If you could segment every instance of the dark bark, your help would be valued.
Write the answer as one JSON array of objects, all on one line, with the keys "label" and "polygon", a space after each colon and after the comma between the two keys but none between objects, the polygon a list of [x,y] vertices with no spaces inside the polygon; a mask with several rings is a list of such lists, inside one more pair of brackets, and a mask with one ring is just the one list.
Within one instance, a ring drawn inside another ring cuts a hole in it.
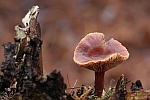
[{"label": "dark bark", "polygon": [[15,39],[15,43],[9,43],[11,42],[5,43],[3,44],[4,48],[4,53],[5,59],[3,62],[1,67],[2,75],[0,75],[0,100],[38,100],[36,99],[43,100],[61,100],[63,99],[63,95],[65,95],[66,84],[64,82],[63,78],[60,73],[61,72],[54,71],[48,75],[44,77],[43,76],[42,54],[42,46],[41,33],[40,24],[36,21],[38,20],[34,17],[30,19],[29,24],[24,28],[17,26],[15,27],[16,33],[14,39]]}]

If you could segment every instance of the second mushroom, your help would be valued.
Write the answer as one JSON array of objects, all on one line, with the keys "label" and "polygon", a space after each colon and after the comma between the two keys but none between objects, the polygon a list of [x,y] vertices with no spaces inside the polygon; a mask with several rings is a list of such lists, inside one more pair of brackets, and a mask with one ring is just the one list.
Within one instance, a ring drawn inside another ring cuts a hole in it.
[{"label": "second mushroom", "polygon": [[74,57],[73,59],[75,63],[82,67],[95,71],[95,95],[99,97],[103,96],[102,95],[102,92],[104,88],[104,75],[106,71],[112,68],[117,66],[117,65],[121,63],[129,57],[129,54],[127,50],[121,43],[116,40],[115,41],[112,37],[109,41],[105,42],[104,35],[105,34],[96,32],[94,33],[90,33],[85,36],[79,43],[75,49],[74,53]]}]

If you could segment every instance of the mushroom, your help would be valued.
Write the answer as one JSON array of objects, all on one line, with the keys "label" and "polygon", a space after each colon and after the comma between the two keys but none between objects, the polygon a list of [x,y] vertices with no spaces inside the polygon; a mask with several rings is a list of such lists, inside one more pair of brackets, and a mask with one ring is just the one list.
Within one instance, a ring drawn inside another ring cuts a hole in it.
[{"label": "mushroom", "polygon": [[104,35],[103,33],[93,32],[95,33],[90,33],[85,36],[79,43],[75,49],[74,54],[73,61],[77,64],[81,67],[82,67],[95,71],[95,95],[99,97],[101,97],[103,89],[104,89],[104,76],[105,72],[121,63],[129,57],[129,54],[127,50],[121,43],[116,40],[115,41],[112,37],[109,41],[105,42]]}]

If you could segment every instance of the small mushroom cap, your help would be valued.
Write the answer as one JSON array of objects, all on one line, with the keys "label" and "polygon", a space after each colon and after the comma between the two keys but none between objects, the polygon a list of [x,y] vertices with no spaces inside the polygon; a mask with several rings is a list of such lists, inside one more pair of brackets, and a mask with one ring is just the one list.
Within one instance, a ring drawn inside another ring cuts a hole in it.
[{"label": "small mushroom cap", "polygon": [[129,57],[129,54],[127,50],[121,43],[116,40],[115,41],[112,37],[109,41],[105,42],[104,35],[105,34],[96,32],[94,33],[90,33],[85,36],[79,43],[75,49],[74,53],[74,57],[73,59],[75,63],[82,67],[84,67],[97,72],[106,71],[112,68],[117,66],[117,65],[121,63]]}]

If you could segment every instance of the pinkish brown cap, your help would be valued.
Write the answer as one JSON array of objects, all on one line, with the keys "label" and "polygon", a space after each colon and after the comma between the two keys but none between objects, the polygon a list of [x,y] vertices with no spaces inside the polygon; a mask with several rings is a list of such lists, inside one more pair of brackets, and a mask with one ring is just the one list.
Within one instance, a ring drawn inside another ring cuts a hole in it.
[{"label": "pinkish brown cap", "polygon": [[75,63],[82,67],[87,68],[94,71],[98,72],[102,71],[106,71],[112,68],[117,66],[117,65],[121,63],[129,57],[129,54],[127,50],[121,43],[116,40],[115,41],[112,37],[109,41],[105,42],[104,35],[105,34],[96,32],[94,33],[90,33],[85,36],[79,43],[75,49],[74,54],[74,58],[73,58]]}]

